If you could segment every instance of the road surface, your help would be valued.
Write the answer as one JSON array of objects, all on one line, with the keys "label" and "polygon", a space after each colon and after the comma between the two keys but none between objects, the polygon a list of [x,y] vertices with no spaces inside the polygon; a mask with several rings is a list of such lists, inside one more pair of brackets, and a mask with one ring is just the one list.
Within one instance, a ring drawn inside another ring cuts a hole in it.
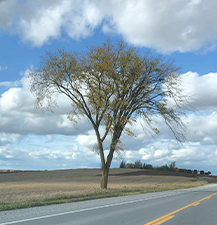
[{"label": "road surface", "polygon": [[56,205],[9,211],[0,212],[0,225],[84,225],[154,225],[160,224],[169,225],[217,225],[217,184],[212,184],[206,186],[194,188],[160,192],[111,198],[86,201],[74,203]]}]

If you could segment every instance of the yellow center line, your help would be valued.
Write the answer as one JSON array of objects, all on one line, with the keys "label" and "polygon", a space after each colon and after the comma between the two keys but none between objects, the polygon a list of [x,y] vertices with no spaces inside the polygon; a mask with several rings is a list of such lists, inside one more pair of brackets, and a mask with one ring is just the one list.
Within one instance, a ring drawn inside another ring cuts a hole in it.
[{"label": "yellow center line", "polygon": [[210,199],[212,196],[217,195],[217,193],[213,193],[215,194],[212,194],[206,197],[195,202],[181,208],[170,213],[156,219],[152,221],[145,224],[143,225],[158,225],[164,223],[166,221],[167,221],[172,218],[176,216],[174,214],[187,208],[191,206],[196,206],[200,204],[200,202],[204,201],[206,199]]},{"label": "yellow center line", "polygon": [[159,225],[165,222],[174,217],[176,216],[173,215],[168,217],[167,217],[153,224],[158,225]]},{"label": "yellow center line", "polygon": [[201,203],[197,202],[192,205],[195,206],[196,206],[200,204]]}]

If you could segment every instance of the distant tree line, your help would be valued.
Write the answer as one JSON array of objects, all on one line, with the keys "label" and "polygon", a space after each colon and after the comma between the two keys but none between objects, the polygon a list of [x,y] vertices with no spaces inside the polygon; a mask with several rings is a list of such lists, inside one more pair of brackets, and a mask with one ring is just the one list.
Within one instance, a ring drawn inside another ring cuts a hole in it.
[{"label": "distant tree line", "polygon": [[126,163],[125,161],[121,161],[120,166],[120,168],[132,168],[141,169],[156,170],[167,171],[171,171],[187,173],[197,174],[206,175],[210,175],[211,173],[210,171],[206,172],[205,172],[202,170],[200,170],[200,171],[196,169],[192,170],[188,169],[181,169],[177,168],[175,164],[176,164],[175,161],[171,163],[168,166],[167,164],[160,166],[155,167],[150,164],[140,162],[142,161],[140,160],[136,160],[135,163]]},{"label": "distant tree line", "polygon": [[127,163],[127,165],[125,161],[122,161],[120,164],[120,168],[132,168],[141,169],[145,169],[154,170],[152,169],[158,170],[171,171],[175,171],[175,162],[173,162],[169,165],[166,165],[166,164],[162,166],[158,167],[154,167],[150,164],[140,162],[142,161],[140,160],[136,160],[135,163]]}]

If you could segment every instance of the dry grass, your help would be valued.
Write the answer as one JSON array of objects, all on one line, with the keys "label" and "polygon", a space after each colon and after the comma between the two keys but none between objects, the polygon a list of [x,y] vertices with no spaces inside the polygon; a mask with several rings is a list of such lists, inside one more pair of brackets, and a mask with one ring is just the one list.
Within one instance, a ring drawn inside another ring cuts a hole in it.
[{"label": "dry grass", "polygon": [[[106,192],[99,189],[101,171],[98,169],[81,169],[79,170],[47,171],[41,172],[22,172],[16,173],[0,174],[0,205],[9,206],[8,208],[22,207],[19,204],[30,202],[29,203],[37,202],[40,206],[40,202],[44,201],[55,200],[62,202],[64,202],[60,200],[67,199],[74,202],[77,198],[82,199],[95,198],[98,196],[103,197],[103,195],[107,196],[111,196],[140,193],[173,189],[193,187],[207,184],[207,181],[202,181],[197,178],[174,176],[162,176],[140,175],[136,176],[128,175],[133,169],[111,169],[110,173],[108,189]],[[7,209],[7,207],[3,207],[2,209]],[[11,205],[16,204],[16,207]],[[133,172],[138,171],[134,169]]]}]

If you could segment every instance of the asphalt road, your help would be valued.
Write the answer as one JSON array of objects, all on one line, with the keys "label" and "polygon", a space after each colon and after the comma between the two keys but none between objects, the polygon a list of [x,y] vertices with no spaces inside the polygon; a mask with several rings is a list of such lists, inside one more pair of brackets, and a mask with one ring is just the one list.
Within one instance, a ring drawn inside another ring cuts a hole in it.
[{"label": "asphalt road", "polygon": [[0,212],[0,225],[8,225],[12,224],[16,225],[102,225],[155,225],[159,224],[172,225],[217,225],[217,184],[209,185],[195,188],[144,194],[94,200],[67,204],[63,204],[43,207],[37,207],[26,209]]}]

